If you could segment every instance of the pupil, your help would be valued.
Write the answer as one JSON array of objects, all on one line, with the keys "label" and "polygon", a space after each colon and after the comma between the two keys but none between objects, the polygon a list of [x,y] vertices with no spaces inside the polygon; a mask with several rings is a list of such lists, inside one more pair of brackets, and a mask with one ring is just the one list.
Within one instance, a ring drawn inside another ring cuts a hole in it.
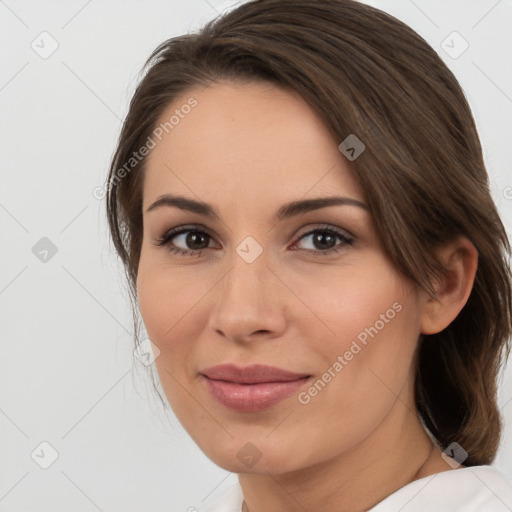
[{"label": "pupil", "polygon": [[[335,237],[330,234],[326,233],[318,233],[314,238],[314,242],[318,249],[322,249],[324,250],[329,249],[333,247],[333,243],[335,246]],[[326,246],[322,247],[322,245],[327,245],[327,248]]]},{"label": "pupil", "polygon": [[[207,237],[203,234],[196,232],[190,232],[186,238],[186,242],[187,246],[192,246],[191,248],[195,249],[199,249],[206,248],[208,245]],[[201,245],[201,240],[199,239],[202,239],[202,243],[203,245],[199,247],[196,245]]]},{"label": "pupil", "polygon": [[[207,248],[208,244],[207,236],[203,234],[196,232],[190,232],[187,237],[186,242],[188,246],[196,246],[191,248],[199,249]],[[317,233],[314,238],[315,246],[319,249],[325,250],[333,247],[333,243],[335,246],[335,237],[330,234],[324,233]]]}]

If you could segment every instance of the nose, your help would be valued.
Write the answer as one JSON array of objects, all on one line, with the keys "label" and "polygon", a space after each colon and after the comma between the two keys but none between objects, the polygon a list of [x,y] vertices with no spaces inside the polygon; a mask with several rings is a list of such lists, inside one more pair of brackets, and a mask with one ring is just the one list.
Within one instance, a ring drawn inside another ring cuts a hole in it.
[{"label": "nose", "polygon": [[211,311],[209,321],[209,329],[219,335],[238,343],[279,337],[286,330],[287,316],[287,303],[286,288],[277,277],[275,271],[270,268],[264,251],[254,262],[248,263],[235,252],[231,260],[231,267],[215,288],[214,299],[214,305]]}]

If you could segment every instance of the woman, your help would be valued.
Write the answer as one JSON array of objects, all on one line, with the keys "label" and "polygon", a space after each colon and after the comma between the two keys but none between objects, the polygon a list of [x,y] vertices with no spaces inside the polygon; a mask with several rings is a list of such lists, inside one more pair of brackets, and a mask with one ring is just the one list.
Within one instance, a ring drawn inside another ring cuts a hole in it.
[{"label": "woman", "polygon": [[498,449],[501,427],[496,398],[498,374],[508,355],[512,305],[509,242],[491,197],[479,139],[471,112],[458,82],[427,42],[394,17],[352,0],[259,0],[249,2],[207,24],[199,33],[170,39],[155,50],[132,100],[111,167],[107,199],[110,230],[148,334],[160,353],[155,363],[167,400],[180,421],[205,454],[218,465],[239,475],[239,483],[211,509],[259,512],[287,511],[512,510],[512,483],[490,465]]}]

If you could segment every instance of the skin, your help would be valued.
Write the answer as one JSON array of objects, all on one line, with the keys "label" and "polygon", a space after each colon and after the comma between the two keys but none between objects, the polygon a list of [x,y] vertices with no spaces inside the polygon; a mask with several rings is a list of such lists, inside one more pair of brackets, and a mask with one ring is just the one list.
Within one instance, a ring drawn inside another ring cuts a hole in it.
[{"label": "skin", "polygon": [[[366,203],[366,198],[338,144],[311,108],[295,93],[264,82],[245,83],[221,82],[206,88],[195,88],[176,100],[161,117],[163,122],[192,95],[199,104],[152,149],[147,161],[143,188],[144,232],[137,285],[141,313],[150,339],[162,352],[155,362],[162,385],[174,413],[204,453],[218,465],[237,474],[250,512],[310,510],[335,511],[364,511],[412,480],[451,469],[420,424],[413,397],[414,366],[418,337],[444,329],[457,315],[469,296],[478,262],[475,248],[463,237],[440,250],[438,256],[452,271],[452,278],[436,282],[437,297],[432,298],[401,274],[385,253],[369,210],[353,205],[328,206],[276,222],[273,215],[285,202],[329,196],[345,196]],[[293,395],[262,413],[233,412],[212,398],[198,373],[207,367],[227,362],[243,365],[260,362],[320,378],[366,327],[371,327],[397,302],[402,308],[307,405]],[[166,246],[156,246],[156,241],[171,228],[185,225],[208,233],[200,256],[171,253],[171,246],[198,252],[197,247],[186,243],[186,235],[178,235]],[[211,203],[219,214],[220,220],[170,206],[146,209],[165,193]],[[353,238],[351,245],[335,237],[330,246],[341,250],[325,254],[308,231],[327,226]],[[235,250],[248,235],[262,247],[262,253],[249,265]],[[250,468],[236,454],[249,441],[262,457]]]}]

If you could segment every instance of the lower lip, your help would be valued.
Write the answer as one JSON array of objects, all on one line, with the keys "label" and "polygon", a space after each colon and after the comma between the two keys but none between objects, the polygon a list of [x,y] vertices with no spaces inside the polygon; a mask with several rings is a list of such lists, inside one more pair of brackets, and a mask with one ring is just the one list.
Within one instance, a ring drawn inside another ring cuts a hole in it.
[{"label": "lower lip", "polygon": [[203,379],[209,391],[220,403],[229,408],[241,412],[256,412],[264,410],[295,394],[311,377],[305,377],[294,381],[251,384],[240,384],[218,380],[213,380],[203,376]]}]

